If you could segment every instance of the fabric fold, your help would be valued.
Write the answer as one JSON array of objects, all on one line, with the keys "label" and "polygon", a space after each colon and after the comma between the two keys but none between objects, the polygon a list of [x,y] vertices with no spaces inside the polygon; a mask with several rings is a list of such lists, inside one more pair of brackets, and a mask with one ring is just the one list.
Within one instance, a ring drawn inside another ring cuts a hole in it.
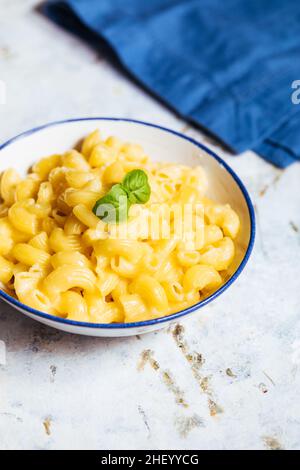
[{"label": "fabric fold", "polygon": [[48,0],[42,7],[44,13],[57,23],[92,42],[97,43],[97,38],[105,40],[125,68],[144,86],[175,110],[179,115],[203,127],[237,153],[251,148],[264,158],[278,166],[284,167],[300,159],[300,134],[297,129],[300,124],[300,105],[294,104],[291,98],[293,81],[300,78],[300,4],[298,0],[228,0],[224,2],[220,0],[153,0],[147,3],[136,0]]}]

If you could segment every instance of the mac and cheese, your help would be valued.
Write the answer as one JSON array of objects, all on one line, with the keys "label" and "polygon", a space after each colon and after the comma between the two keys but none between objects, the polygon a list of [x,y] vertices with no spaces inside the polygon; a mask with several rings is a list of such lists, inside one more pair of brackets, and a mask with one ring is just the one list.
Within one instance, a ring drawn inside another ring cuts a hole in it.
[{"label": "mac and cheese", "polygon": [[[151,162],[140,146],[123,142],[116,137],[101,138],[97,129],[83,141],[80,151],[74,149],[62,154],[51,155],[34,164],[25,178],[21,178],[14,169],[8,169],[2,174],[0,186],[1,199],[0,210],[0,282],[8,293],[34,309],[73,320],[101,323],[142,321],[168,315],[194,304],[220,287],[235,254],[235,238],[239,230],[239,217],[229,205],[217,204],[206,197],[207,181],[202,167],[191,168],[181,165]],[[131,205],[125,222],[115,223],[102,220],[93,211],[96,202],[106,194],[113,185],[121,183],[129,172],[136,169],[143,170],[147,176],[151,192],[147,202]]]}]

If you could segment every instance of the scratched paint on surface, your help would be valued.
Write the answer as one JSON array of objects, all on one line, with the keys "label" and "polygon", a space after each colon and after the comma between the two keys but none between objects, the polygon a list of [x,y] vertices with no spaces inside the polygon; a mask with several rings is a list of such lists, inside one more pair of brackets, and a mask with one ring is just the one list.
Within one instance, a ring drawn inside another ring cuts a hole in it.
[{"label": "scratched paint on surface", "polygon": [[46,434],[49,436],[51,435],[51,418],[49,417],[47,417],[43,422],[44,429]]},{"label": "scratched paint on surface", "polygon": [[283,446],[282,445],[276,437],[268,436],[264,436],[263,439],[263,441],[265,445],[268,450],[283,450]]},{"label": "scratched paint on surface", "polygon": [[177,417],[175,420],[175,426],[178,431],[179,435],[183,438],[186,438],[190,433],[193,430],[200,427],[206,427],[202,418],[196,414],[194,414],[194,415],[186,417],[185,416]]},{"label": "scratched paint on surface", "polygon": [[184,337],[184,327],[178,323],[171,332],[175,341],[180,350],[189,364],[194,377],[203,393],[207,395],[209,411],[211,416],[215,416],[218,414],[224,413],[222,407],[215,402],[214,394],[212,389],[210,385],[210,377],[204,375],[201,371],[203,365],[205,361],[203,357],[200,353],[188,350],[190,349]]},{"label": "scratched paint on surface", "polygon": [[188,405],[184,397],[184,393],[181,389],[176,383],[175,379],[170,371],[166,369],[162,369],[159,363],[154,357],[154,352],[150,350],[144,350],[141,354],[139,362],[137,367],[139,371],[144,370],[146,364],[149,363],[153,370],[157,372],[159,371],[159,375],[161,379],[168,389],[173,395],[177,404],[187,409]]}]

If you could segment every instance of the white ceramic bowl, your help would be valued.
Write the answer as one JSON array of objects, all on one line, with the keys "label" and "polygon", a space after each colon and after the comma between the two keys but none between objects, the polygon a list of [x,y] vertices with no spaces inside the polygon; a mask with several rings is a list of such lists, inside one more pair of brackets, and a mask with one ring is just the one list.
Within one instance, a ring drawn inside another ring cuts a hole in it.
[{"label": "white ceramic bowl", "polygon": [[230,279],[210,296],[193,306],[174,314],[153,320],[134,323],[116,324],[98,324],[78,322],[60,318],[38,311],[27,306],[0,290],[0,295],[2,299],[29,317],[52,327],[72,333],[94,336],[109,336],[114,337],[141,334],[159,329],[185,316],[195,312],[217,297],[235,281],[245,266],[252,250],[255,234],[255,220],[253,206],[246,190],[239,178],[227,164],[210,150],[198,142],[179,133],[156,125],[133,120],[109,118],[86,118],[61,121],[48,124],[28,131],[12,139],[0,146],[0,172],[9,167],[13,167],[24,175],[33,162],[48,154],[62,152],[72,147],[83,137],[98,127],[104,135],[115,135],[127,141],[141,144],[153,160],[171,162],[193,166],[201,164],[205,169],[209,179],[209,195],[218,201],[230,204],[238,214],[241,220],[241,229],[237,241],[237,250],[235,261],[231,267]]}]

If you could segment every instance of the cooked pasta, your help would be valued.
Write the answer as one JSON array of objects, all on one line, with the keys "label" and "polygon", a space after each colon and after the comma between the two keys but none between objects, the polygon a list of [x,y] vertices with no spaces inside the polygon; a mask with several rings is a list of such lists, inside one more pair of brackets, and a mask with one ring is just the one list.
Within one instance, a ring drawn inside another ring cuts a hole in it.
[{"label": "cooked pasta", "polygon": [[[80,148],[46,157],[33,165],[27,176],[23,178],[13,169],[8,169],[2,173],[0,184],[0,284],[7,292],[32,308],[70,320],[97,323],[136,322],[161,317],[181,310],[196,303],[219,288],[228,277],[228,270],[235,257],[235,240],[240,228],[239,216],[228,204],[216,203],[205,196],[208,185],[205,173],[201,167],[192,168],[182,165],[151,162],[141,146],[124,142],[113,136],[103,139],[96,130],[85,138]],[[98,210],[98,205],[113,201],[114,207],[121,211],[121,203],[112,198],[118,193],[129,203],[124,212],[125,219],[108,220]],[[133,171],[141,171],[137,174],[144,183],[143,190],[133,188],[127,176]]]}]

